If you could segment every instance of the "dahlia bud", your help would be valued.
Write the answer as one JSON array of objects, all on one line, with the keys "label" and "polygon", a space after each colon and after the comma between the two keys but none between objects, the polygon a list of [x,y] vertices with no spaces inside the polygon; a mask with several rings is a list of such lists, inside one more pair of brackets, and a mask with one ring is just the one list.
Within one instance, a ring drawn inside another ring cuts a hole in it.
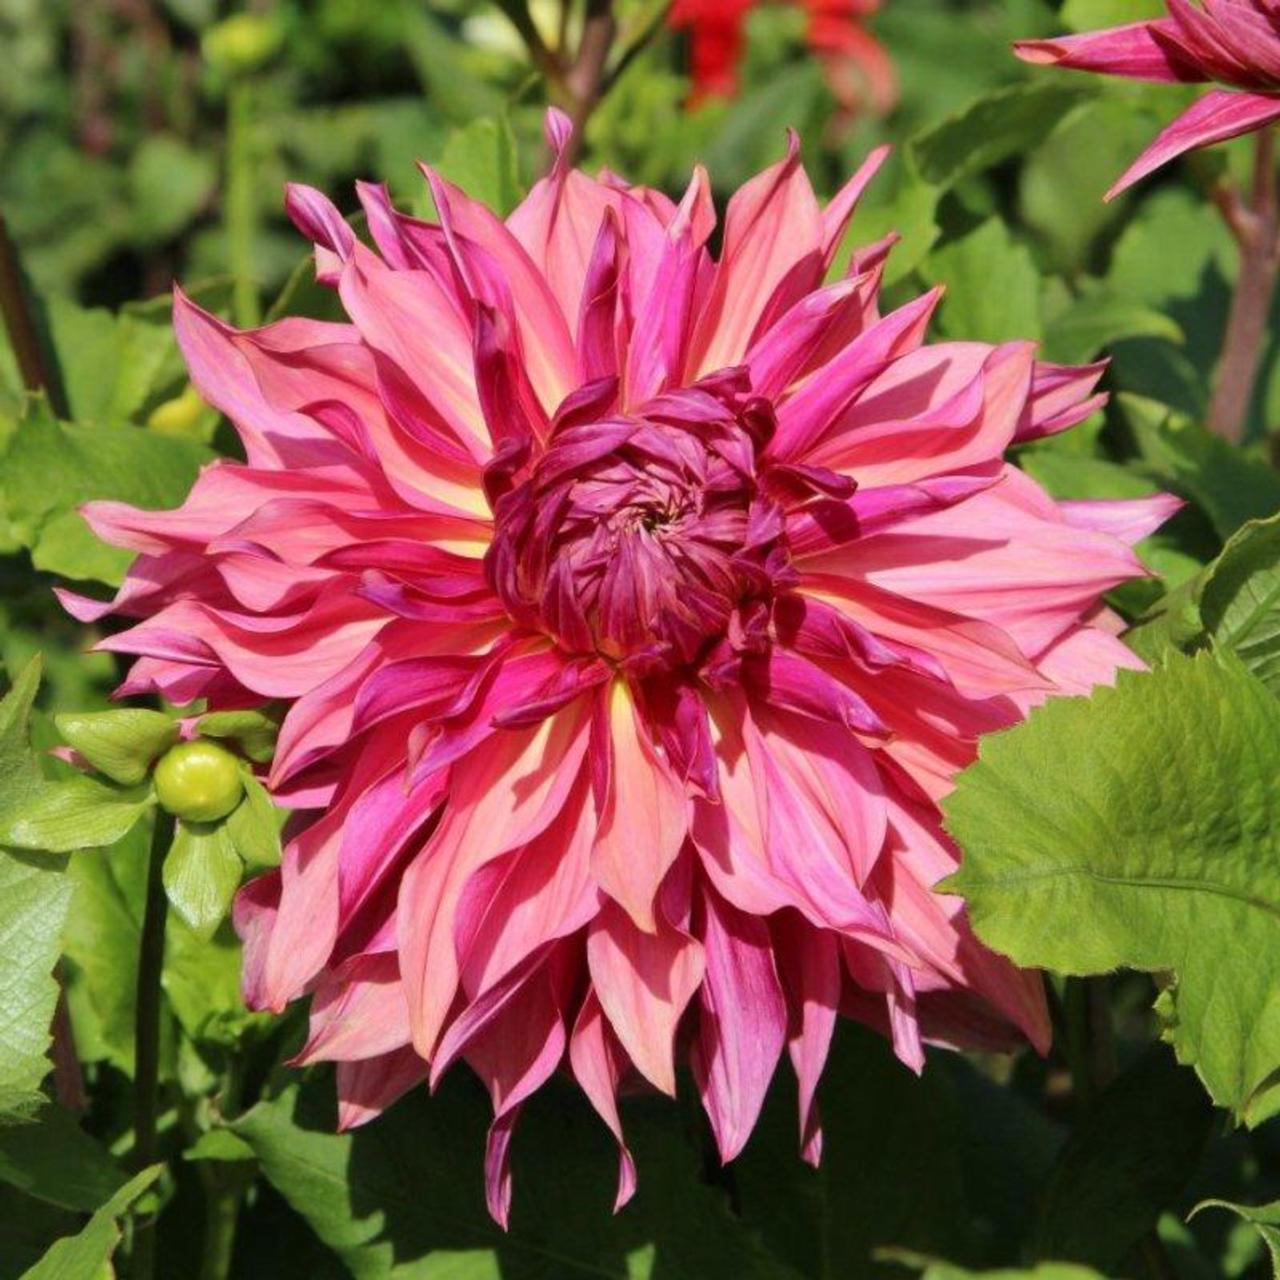
[{"label": "dahlia bud", "polygon": [[164,754],[156,766],[154,773],[155,794],[163,808],[178,818],[191,822],[214,822],[228,815],[240,803],[244,790],[240,764],[236,757],[224,747],[205,738],[179,743]]},{"label": "dahlia bud", "polygon": [[278,22],[268,17],[250,14],[237,14],[209,28],[203,37],[202,48],[206,60],[222,73],[233,76],[257,71],[270,62],[282,45],[284,34]]}]

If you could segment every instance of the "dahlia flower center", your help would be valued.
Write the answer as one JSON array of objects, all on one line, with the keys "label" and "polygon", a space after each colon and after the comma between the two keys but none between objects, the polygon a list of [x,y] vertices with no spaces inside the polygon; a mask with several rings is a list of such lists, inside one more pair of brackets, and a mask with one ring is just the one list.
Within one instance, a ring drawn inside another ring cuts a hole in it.
[{"label": "dahlia flower center", "polygon": [[496,534],[487,565],[494,587],[516,622],[548,632],[566,651],[597,653],[615,661],[650,661],[665,665],[689,664],[729,630],[736,614],[747,604],[767,598],[787,562],[780,513],[758,485],[757,461],[775,425],[769,402],[749,394],[739,371],[732,371],[651,401],[637,412],[581,421],[559,420],[546,446],[495,505]]}]

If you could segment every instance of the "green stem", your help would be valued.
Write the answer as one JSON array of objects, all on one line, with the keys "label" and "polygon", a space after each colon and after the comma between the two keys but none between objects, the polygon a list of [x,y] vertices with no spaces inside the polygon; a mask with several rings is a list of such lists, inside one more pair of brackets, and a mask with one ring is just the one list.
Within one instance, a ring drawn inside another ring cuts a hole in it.
[{"label": "green stem", "polygon": [[226,154],[225,224],[230,264],[233,276],[233,311],[237,324],[242,327],[254,327],[261,321],[260,302],[256,285],[255,246],[257,227],[257,206],[254,184],[253,121],[253,85],[248,79],[238,79],[230,85],[228,97]]},{"label": "green stem", "polygon": [[[161,987],[168,902],[162,882],[163,864],[173,839],[174,818],[162,810],[156,809],[149,855],[145,908],[140,942],[136,994],[135,1047],[135,1098],[133,1166],[139,1170],[154,1164],[157,1156],[157,1111],[161,1016]],[[153,1219],[139,1222],[134,1235],[132,1276],[137,1280],[150,1280],[155,1268],[155,1223]]]},{"label": "green stem", "polygon": [[226,1171],[215,1167],[209,1170],[205,1188],[205,1231],[199,1280],[227,1280],[231,1272],[243,1184],[234,1170]]}]

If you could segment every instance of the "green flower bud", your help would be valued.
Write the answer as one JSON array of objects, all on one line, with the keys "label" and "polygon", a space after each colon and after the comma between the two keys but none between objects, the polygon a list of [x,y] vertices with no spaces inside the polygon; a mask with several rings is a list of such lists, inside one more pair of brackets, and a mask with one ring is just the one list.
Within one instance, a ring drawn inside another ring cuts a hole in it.
[{"label": "green flower bud", "polygon": [[157,762],[153,778],[157,799],[168,812],[187,822],[214,822],[228,815],[240,803],[244,790],[240,761],[231,752],[217,743],[206,739],[197,739],[176,744]]},{"label": "green flower bud", "polygon": [[281,47],[284,34],[279,23],[270,17],[245,13],[232,16],[209,28],[204,34],[202,48],[206,60],[219,71],[230,76],[249,73],[260,69],[272,59]]}]

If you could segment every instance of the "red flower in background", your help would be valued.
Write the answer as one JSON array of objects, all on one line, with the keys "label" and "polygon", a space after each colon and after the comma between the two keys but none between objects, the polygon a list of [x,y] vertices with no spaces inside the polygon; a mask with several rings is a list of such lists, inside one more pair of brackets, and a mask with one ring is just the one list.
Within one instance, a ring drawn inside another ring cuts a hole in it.
[{"label": "red flower in background", "polygon": [[[864,29],[864,20],[879,9],[881,0],[796,0],[808,13],[807,43],[822,62],[829,86],[843,109],[852,112],[868,104],[877,113],[886,113],[897,100],[897,84],[892,64],[885,49]],[[710,96],[731,96],[737,89],[737,67],[743,53],[745,16],[757,0],[675,0],[669,20],[675,30],[689,30],[692,49],[691,62],[695,102]]]}]

